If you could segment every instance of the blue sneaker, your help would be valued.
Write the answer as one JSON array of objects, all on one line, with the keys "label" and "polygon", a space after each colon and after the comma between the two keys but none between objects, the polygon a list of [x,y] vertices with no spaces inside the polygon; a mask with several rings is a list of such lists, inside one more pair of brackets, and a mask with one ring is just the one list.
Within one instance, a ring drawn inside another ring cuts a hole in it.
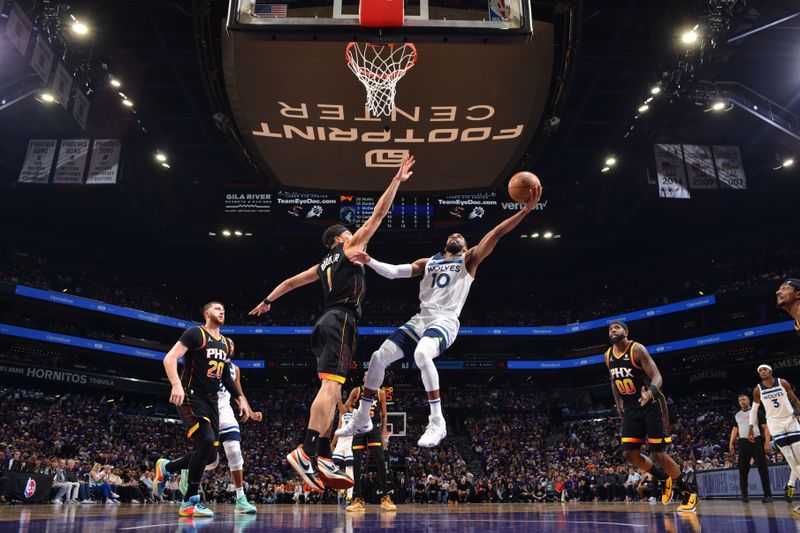
[{"label": "blue sneaker", "polygon": [[247,497],[243,495],[236,500],[235,513],[252,514],[257,512],[257,508],[255,506],[248,502]]},{"label": "blue sneaker", "polygon": [[154,489],[156,496],[160,498],[163,494],[166,482],[168,480],[172,477],[172,474],[167,471],[166,468],[170,461],[166,459],[161,458],[157,460],[155,467],[154,484]]},{"label": "blue sneaker", "polygon": [[200,500],[200,495],[191,496],[188,501],[181,502],[179,514],[184,517],[204,518],[209,517],[213,517],[214,513],[203,504]]}]

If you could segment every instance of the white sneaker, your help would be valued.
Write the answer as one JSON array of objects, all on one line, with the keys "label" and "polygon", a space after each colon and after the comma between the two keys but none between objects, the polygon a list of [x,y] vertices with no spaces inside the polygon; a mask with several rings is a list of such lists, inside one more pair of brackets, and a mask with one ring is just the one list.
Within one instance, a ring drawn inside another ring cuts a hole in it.
[{"label": "white sneaker", "polygon": [[335,431],[335,435],[338,437],[348,437],[360,434],[368,433],[374,427],[368,413],[364,414],[359,410],[355,410],[354,415],[351,421]]},{"label": "white sneaker", "polygon": [[447,434],[445,421],[443,417],[430,415],[429,418],[429,423],[425,431],[418,441],[418,446],[421,447],[429,448],[437,446],[444,438]]},{"label": "white sneaker", "polygon": [[110,497],[116,500],[117,499],[121,498],[120,497],[118,494],[112,491],[111,493],[110,491]]},{"label": "white sneaker", "polygon": [[82,504],[93,504],[94,502],[90,499],[86,499],[79,502]]},{"label": "white sneaker", "polygon": [[63,502],[59,499],[52,499],[51,502],[52,504],[61,505],[62,503]]}]

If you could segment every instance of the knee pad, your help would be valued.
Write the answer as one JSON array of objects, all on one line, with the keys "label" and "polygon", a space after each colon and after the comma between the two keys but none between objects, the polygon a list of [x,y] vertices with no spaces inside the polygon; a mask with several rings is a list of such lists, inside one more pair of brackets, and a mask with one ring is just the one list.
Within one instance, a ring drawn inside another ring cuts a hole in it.
[{"label": "knee pad", "polygon": [[372,354],[369,364],[369,368],[364,385],[367,389],[376,390],[382,385],[385,375],[385,369],[392,363],[403,358],[403,352],[401,348],[391,340],[387,340],[382,343],[379,349]]},{"label": "knee pad", "polygon": [[238,471],[243,469],[244,462],[241,450],[240,441],[227,441],[223,443],[223,445],[228,462],[229,468],[232,471]]},{"label": "knee pad", "polygon": [[439,343],[438,339],[430,337],[423,337],[418,344],[414,354],[415,363],[421,372],[423,384],[427,392],[439,390],[439,375],[433,361],[439,354]]}]

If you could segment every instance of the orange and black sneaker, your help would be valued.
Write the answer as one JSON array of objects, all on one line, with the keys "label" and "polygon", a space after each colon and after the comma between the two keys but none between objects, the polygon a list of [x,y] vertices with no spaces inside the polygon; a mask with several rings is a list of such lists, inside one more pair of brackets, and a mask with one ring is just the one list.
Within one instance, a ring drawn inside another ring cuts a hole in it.
[{"label": "orange and black sneaker", "polygon": [[320,493],[324,492],[324,486],[318,475],[315,463],[307,456],[303,450],[301,445],[287,455],[286,459],[289,464],[309,487],[312,491]]},{"label": "orange and black sneaker", "polygon": [[356,497],[349,506],[345,507],[347,512],[354,512],[365,511],[365,504],[361,498]]},{"label": "orange and black sneaker", "polygon": [[396,511],[397,509],[396,505],[394,504],[389,495],[384,495],[381,500],[381,508],[387,511]]},{"label": "orange and black sneaker", "polygon": [[317,468],[320,478],[326,486],[336,490],[348,489],[354,486],[354,480],[342,469],[338,466],[329,458],[318,457],[317,462]]},{"label": "orange and black sneaker", "polygon": [[672,499],[673,489],[673,482],[672,478],[668,476],[663,482],[662,487],[662,493],[661,500],[663,505],[668,505]]}]

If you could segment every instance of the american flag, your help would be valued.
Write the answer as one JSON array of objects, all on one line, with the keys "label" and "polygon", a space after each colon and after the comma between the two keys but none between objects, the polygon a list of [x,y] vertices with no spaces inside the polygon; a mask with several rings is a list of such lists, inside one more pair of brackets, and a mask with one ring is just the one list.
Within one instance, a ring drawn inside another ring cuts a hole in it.
[{"label": "american flag", "polygon": [[283,18],[287,17],[287,4],[255,4],[254,15],[261,18]]}]

